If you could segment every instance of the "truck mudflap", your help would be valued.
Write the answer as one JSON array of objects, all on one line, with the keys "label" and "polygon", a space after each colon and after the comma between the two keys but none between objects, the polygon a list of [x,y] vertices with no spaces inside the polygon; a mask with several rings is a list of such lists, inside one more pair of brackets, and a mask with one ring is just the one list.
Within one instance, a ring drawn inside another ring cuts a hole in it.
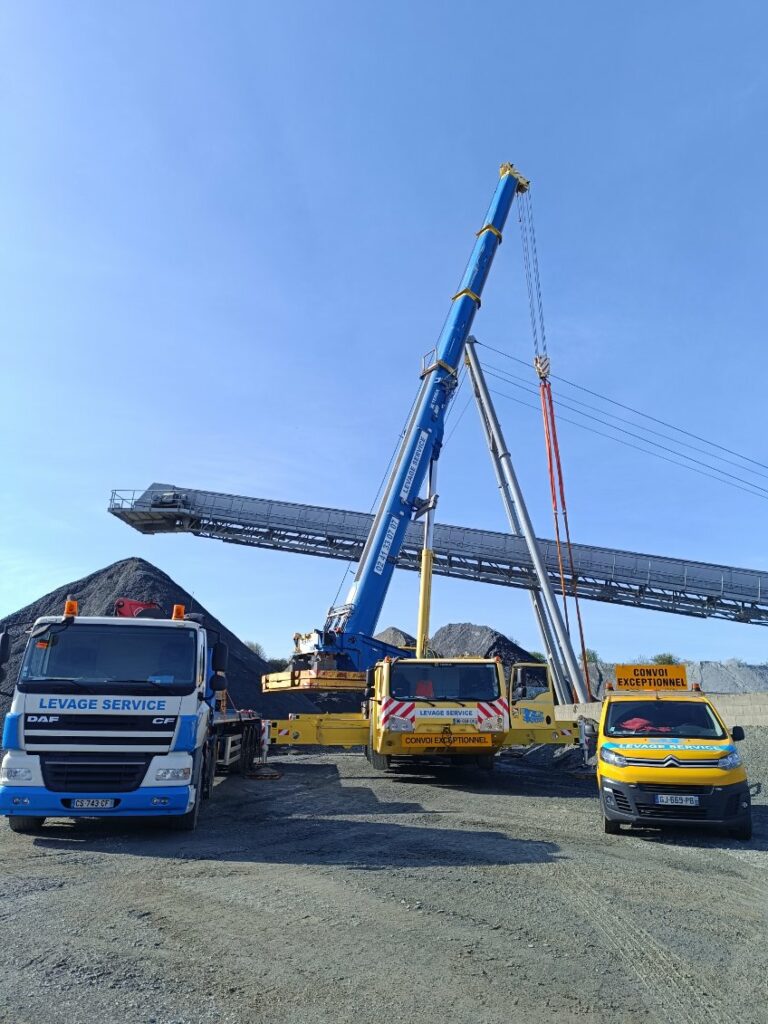
[{"label": "truck mudflap", "polygon": [[101,792],[53,792],[43,787],[29,786],[5,787],[0,787],[0,814],[7,816],[58,817],[111,817],[169,815],[186,813],[192,804],[193,789],[189,786],[143,787],[132,791],[115,793]]},{"label": "truck mudflap", "polygon": [[746,781],[725,786],[701,785],[665,785],[661,783],[637,783],[631,784],[603,778],[601,782],[601,798],[605,816],[608,820],[627,824],[660,826],[667,824],[678,825],[689,824],[733,827],[750,817],[750,789]]}]

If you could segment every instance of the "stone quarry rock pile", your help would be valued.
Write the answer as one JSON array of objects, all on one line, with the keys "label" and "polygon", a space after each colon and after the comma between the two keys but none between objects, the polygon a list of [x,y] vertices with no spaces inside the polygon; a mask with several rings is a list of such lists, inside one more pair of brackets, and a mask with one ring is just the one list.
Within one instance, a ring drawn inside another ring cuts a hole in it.
[{"label": "stone quarry rock pile", "polygon": [[[260,678],[265,669],[265,663],[186,591],[157,567],[140,558],[130,558],[112,564],[85,577],[62,586],[0,621],[0,631],[7,630],[12,637],[12,655],[1,689],[10,693],[16,680],[27,637],[25,632],[39,616],[62,615],[65,599],[70,595],[78,600],[80,615],[111,615],[116,598],[124,597],[145,602],[155,602],[170,613],[174,604],[183,604],[188,611],[202,614],[205,628],[219,631],[221,638],[229,647],[228,689],[235,707],[259,710],[271,716],[282,716],[291,712],[304,713],[315,711],[315,705],[302,694],[261,694]],[[10,697],[0,695],[0,715],[8,710]]]},{"label": "stone quarry rock pile", "polygon": [[454,623],[442,627],[432,636],[432,647],[440,657],[457,657],[468,654],[486,658],[500,657],[507,670],[515,663],[533,660],[530,653],[500,632],[490,627],[468,623]]}]

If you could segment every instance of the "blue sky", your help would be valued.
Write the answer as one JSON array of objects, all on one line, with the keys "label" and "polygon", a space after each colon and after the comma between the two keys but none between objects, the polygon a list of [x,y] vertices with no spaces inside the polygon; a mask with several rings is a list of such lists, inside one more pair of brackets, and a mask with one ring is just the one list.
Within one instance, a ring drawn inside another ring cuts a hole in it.
[{"label": "blue sky", "polygon": [[[513,160],[532,180],[549,347],[555,372],[766,461],[764,421],[768,311],[765,178],[768,77],[764,56],[768,10],[760,3],[717,4],[509,3],[178,3],[114,5],[89,2],[4,5],[0,15],[0,259],[3,360],[0,383],[4,499],[0,508],[0,615],[113,560],[140,554],[170,573],[243,637],[257,639],[273,654],[287,652],[293,631],[320,625],[339,585],[343,564],[233,547],[189,537],[143,538],[106,514],[110,490],[165,480],[184,486],[368,510],[417,384],[420,356],[433,344],[504,160]],[[578,541],[757,568],[765,567],[765,502],[565,425],[561,429],[572,531]],[[690,657],[765,660],[768,631],[590,604],[584,609],[589,646],[618,659],[670,649]],[[440,520],[500,529],[505,524],[473,409],[469,408],[442,455]],[[532,351],[519,242],[512,218],[474,326],[478,338],[527,360]],[[540,647],[525,594],[437,579],[433,621],[485,621],[533,647]],[[552,533],[540,420],[531,411],[500,400],[499,408],[538,532]],[[415,625],[417,579],[398,573],[380,624]]]}]

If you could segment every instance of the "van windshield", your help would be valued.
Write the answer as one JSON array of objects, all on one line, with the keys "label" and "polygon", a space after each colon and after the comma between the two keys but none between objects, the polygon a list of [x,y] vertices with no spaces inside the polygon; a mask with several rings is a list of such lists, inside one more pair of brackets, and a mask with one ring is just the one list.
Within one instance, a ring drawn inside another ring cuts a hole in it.
[{"label": "van windshield", "polygon": [[612,702],[608,710],[604,732],[606,736],[617,737],[630,736],[723,739],[727,735],[708,705],[702,702],[686,701],[665,700],[625,701]]},{"label": "van windshield", "polygon": [[160,689],[173,694],[189,693],[195,688],[197,638],[195,629],[153,625],[115,625],[75,624],[58,632],[55,624],[50,631],[29,640],[21,667],[18,688],[23,692],[109,692],[154,693]]},{"label": "van windshield", "polygon": [[390,695],[396,699],[402,699],[433,701],[437,700],[460,701],[486,701],[498,699],[500,695],[498,677],[495,664],[483,663],[461,663],[423,664],[404,661],[393,664],[390,671]]}]

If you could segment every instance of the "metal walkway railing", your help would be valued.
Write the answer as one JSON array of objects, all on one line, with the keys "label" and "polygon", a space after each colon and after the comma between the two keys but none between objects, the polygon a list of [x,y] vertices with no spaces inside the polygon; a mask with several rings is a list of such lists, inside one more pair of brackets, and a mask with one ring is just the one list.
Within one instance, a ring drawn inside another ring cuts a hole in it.
[{"label": "metal walkway railing", "polygon": [[[108,511],[144,534],[184,532],[229,542],[357,562],[374,517],[364,513],[195,490],[157,483],[143,491],[113,490]],[[583,545],[574,545],[575,586],[581,598],[699,617],[716,617],[768,625],[768,572],[703,563]],[[527,589],[535,588],[531,564],[522,538],[499,532],[436,524],[434,534],[435,574]],[[419,571],[422,536],[421,526],[412,524],[396,565],[401,568]],[[559,568],[554,540],[538,539],[545,565],[555,587],[559,587]],[[567,573],[567,581],[572,587],[574,579]]]}]

